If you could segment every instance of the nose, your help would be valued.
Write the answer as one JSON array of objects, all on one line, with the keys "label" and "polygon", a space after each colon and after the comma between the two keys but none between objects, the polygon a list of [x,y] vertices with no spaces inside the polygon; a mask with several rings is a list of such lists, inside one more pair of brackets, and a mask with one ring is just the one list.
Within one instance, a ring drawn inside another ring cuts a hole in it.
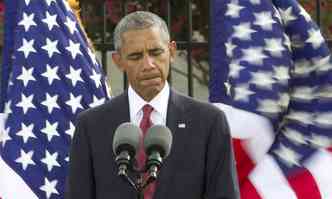
[{"label": "nose", "polygon": [[155,67],[154,63],[154,59],[150,56],[149,55],[145,55],[143,61],[144,63],[143,64],[145,69],[155,68],[153,67]]}]

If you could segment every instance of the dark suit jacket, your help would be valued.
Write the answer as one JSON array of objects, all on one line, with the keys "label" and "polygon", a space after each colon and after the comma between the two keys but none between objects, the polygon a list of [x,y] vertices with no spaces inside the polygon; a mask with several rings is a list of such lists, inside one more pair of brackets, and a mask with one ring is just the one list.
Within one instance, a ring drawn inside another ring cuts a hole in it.
[{"label": "dark suit jacket", "polygon": [[[168,107],[167,118],[167,125],[173,134],[173,142],[170,154],[165,160],[161,169],[157,183],[154,199],[233,199],[238,198],[238,188],[229,131],[225,116],[220,110],[207,103],[199,102],[171,91]],[[126,92],[103,105],[83,112],[79,117],[71,149],[69,176],[67,187],[66,199],[136,199],[135,191],[122,179],[117,176],[117,168],[112,148],[113,135],[117,127],[122,123],[130,121],[128,97]],[[180,123],[185,123],[185,128],[177,127]]]}]

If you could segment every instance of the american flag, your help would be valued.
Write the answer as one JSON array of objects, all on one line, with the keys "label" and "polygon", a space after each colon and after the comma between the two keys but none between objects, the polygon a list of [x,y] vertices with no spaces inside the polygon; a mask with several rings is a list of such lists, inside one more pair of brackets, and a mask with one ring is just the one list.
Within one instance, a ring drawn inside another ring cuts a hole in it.
[{"label": "american flag", "polygon": [[330,51],[319,29],[307,13],[296,0],[227,0],[223,1],[213,0],[211,14],[211,65],[210,100],[226,112],[233,138],[242,199],[278,199],[282,198],[293,199],[332,199],[332,177],[330,173],[332,165],[332,63]]},{"label": "american flag", "polygon": [[66,0],[8,0],[6,6],[13,11],[12,17],[6,18],[6,27],[14,28],[10,36],[13,41],[13,46],[5,46],[5,48],[12,48],[12,52],[6,61],[10,66],[9,82],[6,93],[5,106],[3,118],[3,130],[1,131],[0,154],[0,197],[4,199],[63,198],[69,158],[68,151],[75,128],[75,116],[82,110],[99,105],[109,98],[104,77],[99,64],[93,51],[89,46],[87,40]]}]

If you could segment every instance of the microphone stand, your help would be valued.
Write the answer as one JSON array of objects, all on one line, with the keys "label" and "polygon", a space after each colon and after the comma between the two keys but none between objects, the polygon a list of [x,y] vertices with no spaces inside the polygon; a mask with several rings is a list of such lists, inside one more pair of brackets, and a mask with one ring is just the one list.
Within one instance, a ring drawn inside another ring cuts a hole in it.
[{"label": "microphone stand", "polygon": [[135,172],[135,176],[137,176],[137,178],[136,179],[132,179],[128,174],[127,172],[127,168],[119,168],[119,170],[118,175],[125,181],[134,189],[136,193],[137,199],[144,199],[144,191],[148,186],[150,184],[156,180],[157,177],[158,176],[149,174],[149,176],[145,181],[144,178],[144,171],[142,171],[134,169],[133,171]]},{"label": "microphone stand", "polygon": [[[127,151],[123,151],[116,157],[116,161],[118,165],[118,176],[119,176],[128,183],[135,190],[137,197],[137,199],[144,199],[144,191],[148,185],[155,181],[157,179],[158,173],[159,170],[162,164],[162,158],[159,153],[153,153],[149,156],[145,166],[145,170],[144,168],[141,170],[133,166],[133,159],[132,159]],[[128,170],[134,172],[135,179],[132,179],[128,174]],[[148,175],[148,179],[144,179],[144,175],[147,171]]]}]

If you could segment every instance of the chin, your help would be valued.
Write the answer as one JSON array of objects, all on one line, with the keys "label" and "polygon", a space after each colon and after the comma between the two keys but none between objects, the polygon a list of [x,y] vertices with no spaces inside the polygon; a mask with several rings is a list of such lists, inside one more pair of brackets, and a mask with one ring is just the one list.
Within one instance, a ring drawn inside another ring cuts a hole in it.
[{"label": "chin", "polygon": [[154,87],[150,89],[149,88],[149,93],[158,94],[162,89],[162,87],[160,86],[156,87]]},{"label": "chin", "polygon": [[161,91],[163,87],[161,86],[154,86],[150,88],[149,88],[146,93],[153,98],[154,97]]}]

